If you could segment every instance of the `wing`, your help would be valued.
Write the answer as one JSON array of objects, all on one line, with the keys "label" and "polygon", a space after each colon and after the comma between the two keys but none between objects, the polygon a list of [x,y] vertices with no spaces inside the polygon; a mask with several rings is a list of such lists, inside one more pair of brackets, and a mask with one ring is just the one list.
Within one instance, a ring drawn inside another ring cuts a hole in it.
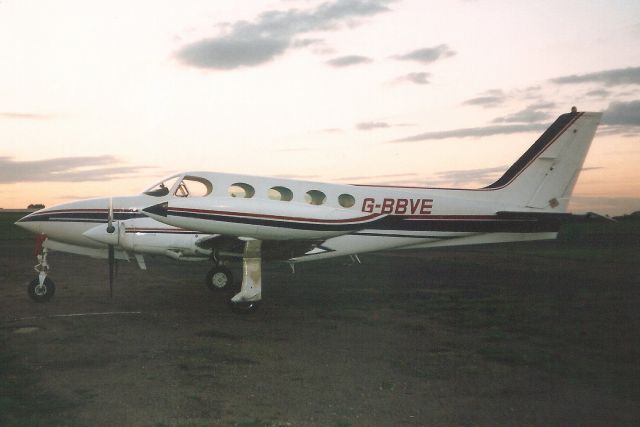
[{"label": "wing", "polygon": [[[262,258],[267,261],[279,261],[288,260],[302,255],[312,250],[321,244],[322,240],[301,240],[281,241],[265,240],[262,244]],[[221,255],[235,257],[242,257],[245,243],[245,240],[236,237],[223,235],[213,235],[204,237],[196,241],[196,245],[203,249],[212,249]]]}]

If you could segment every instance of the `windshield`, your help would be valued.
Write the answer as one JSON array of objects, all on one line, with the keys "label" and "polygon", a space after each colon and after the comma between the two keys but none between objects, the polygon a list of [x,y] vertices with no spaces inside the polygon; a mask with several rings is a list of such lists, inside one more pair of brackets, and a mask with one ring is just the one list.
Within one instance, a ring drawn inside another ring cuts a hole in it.
[{"label": "windshield", "polygon": [[167,178],[151,187],[144,192],[145,195],[157,197],[162,197],[171,194],[177,197],[202,197],[207,196],[212,193],[213,187],[210,181],[202,177],[186,175],[187,176],[176,175],[171,177]]},{"label": "windshield", "polygon": [[149,196],[160,197],[168,195],[171,189],[174,185],[179,176],[173,176],[168,178],[167,178],[151,187],[144,192],[144,194]]}]

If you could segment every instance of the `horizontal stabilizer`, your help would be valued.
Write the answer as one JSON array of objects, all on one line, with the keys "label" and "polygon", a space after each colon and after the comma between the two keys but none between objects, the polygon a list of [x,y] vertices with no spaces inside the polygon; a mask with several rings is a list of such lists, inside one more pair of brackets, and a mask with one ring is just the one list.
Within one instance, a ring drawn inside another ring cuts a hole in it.
[{"label": "horizontal stabilizer", "polygon": [[551,224],[558,225],[579,220],[587,219],[589,215],[579,215],[568,213],[540,212],[532,212],[526,211],[522,212],[514,211],[501,211],[496,213],[498,219],[508,220],[527,221],[535,222],[541,224]]}]

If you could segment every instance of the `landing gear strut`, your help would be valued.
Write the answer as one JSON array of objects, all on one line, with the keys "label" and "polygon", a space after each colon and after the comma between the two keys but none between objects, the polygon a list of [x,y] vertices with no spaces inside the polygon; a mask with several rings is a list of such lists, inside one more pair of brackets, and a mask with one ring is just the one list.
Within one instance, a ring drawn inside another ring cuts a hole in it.
[{"label": "landing gear strut", "polygon": [[259,308],[261,299],[261,247],[262,241],[258,240],[247,240],[245,244],[243,259],[243,279],[240,292],[230,299],[230,303],[232,310],[237,313],[253,313]]},{"label": "landing gear strut", "polygon": [[42,247],[42,244],[46,238],[36,241],[36,255],[39,263],[34,268],[37,273],[38,271],[38,276],[30,282],[27,289],[29,297],[36,302],[40,303],[49,301],[55,295],[55,283],[47,276],[50,268],[47,260],[48,254],[48,249]]}]

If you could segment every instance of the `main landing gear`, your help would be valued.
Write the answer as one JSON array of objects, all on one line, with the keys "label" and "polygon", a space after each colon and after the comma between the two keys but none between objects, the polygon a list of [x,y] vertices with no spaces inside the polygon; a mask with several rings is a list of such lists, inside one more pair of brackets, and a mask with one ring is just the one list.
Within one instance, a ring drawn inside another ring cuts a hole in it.
[{"label": "main landing gear", "polygon": [[48,276],[47,278],[50,268],[47,260],[48,254],[48,249],[43,247],[43,244],[47,237],[43,235],[38,237],[36,244],[35,253],[39,263],[34,268],[37,273],[38,271],[38,276],[30,282],[27,289],[29,297],[36,302],[42,303],[50,300],[55,295],[55,284]]},{"label": "main landing gear", "polygon": [[[229,300],[229,304],[233,312],[243,314],[253,313],[259,308],[261,300],[261,252],[262,240],[246,240],[243,255],[243,279],[240,291]],[[216,292],[233,289],[233,277],[231,272],[224,266],[218,264],[209,271],[206,277],[206,284],[209,289]]]},{"label": "main landing gear", "polygon": [[233,276],[230,270],[219,264],[211,268],[206,277],[205,282],[206,285],[211,291],[216,292],[224,291],[230,289],[233,285]]}]

